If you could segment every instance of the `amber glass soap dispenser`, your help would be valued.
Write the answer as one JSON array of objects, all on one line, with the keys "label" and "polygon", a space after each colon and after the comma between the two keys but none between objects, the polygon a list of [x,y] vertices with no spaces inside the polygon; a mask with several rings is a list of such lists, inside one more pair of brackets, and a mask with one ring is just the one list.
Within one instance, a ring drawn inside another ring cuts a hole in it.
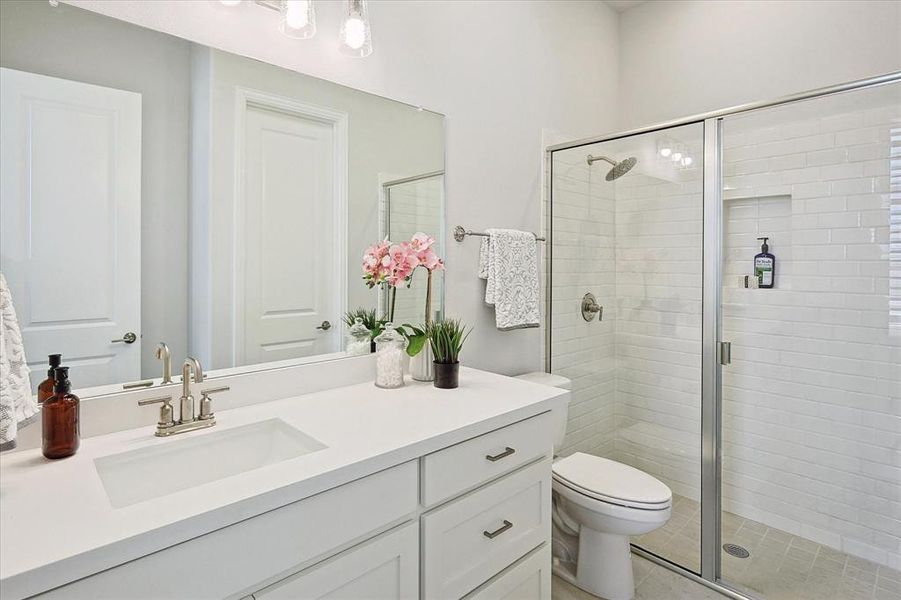
[{"label": "amber glass soap dispenser", "polygon": [[52,354],[48,356],[49,364],[48,377],[38,386],[37,395],[38,403],[42,403],[54,394],[55,375],[54,372],[55,368],[60,366],[61,362],[61,354]]},{"label": "amber glass soap dispenser", "polygon": [[71,392],[71,384],[68,377],[68,367],[55,367],[54,372],[54,394],[42,404],[42,446],[43,454],[46,458],[53,459],[64,458],[72,455],[78,450],[80,443],[79,398]]}]

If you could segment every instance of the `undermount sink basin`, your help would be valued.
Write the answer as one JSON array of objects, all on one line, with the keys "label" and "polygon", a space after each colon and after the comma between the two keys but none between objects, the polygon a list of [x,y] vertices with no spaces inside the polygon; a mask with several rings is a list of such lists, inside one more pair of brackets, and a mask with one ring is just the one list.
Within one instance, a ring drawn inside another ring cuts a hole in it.
[{"label": "undermount sink basin", "polygon": [[155,446],[102,457],[95,459],[95,466],[111,503],[114,508],[120,508],[291,459],[323,449],[325,445],[277,418],[196,437],[186,434],[185,439],[167,441]]}]

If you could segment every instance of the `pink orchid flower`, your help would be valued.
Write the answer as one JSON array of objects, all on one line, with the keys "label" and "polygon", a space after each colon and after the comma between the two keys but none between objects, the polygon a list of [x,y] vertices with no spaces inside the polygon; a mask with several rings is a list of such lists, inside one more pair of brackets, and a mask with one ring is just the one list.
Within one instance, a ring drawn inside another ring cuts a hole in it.
[{"label": "pink orchid flower", "polygon": [[430,248],[420,252],[417,256],[420,265],[427,269],[428,271],[443,270],[444,266],[443,262],[433,250]]},{"label": "pink orchid flower", "polygon": [[427,250],[435,243],[435,239],[422,232],[417,232],[412,238],[410,244],[413,250],[418,253]]},{"label": "pink orchid flower", "polygon": [[420,266],[431,272],[445,269],[443,261],[432,249],[436,239],[421,232],[417,232],[410,241],[394,244],[387,239],[366,249],[363,255],[362,267],[363,277],[369,287],[385,284],[396,288],[410,285],[414,271]]}]

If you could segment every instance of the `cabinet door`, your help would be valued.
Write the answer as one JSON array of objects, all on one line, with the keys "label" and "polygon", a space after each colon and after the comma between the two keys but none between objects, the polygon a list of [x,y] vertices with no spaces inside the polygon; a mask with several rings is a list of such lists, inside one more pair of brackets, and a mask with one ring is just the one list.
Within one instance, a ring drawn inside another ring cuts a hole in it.
[{"label": "cabinet door", "polygon": [[419,566],[418,529],[415,523],[410,523],[381,535],[367,542],[353,547],[326,561],[269,586],[252,595],[256,600],[343,599],[366,600],[386,600],[417,599],[419,587]]},{"label": "cabinet door", "polygon": [[551,544],[546,543],[510,567],[498,576],[466,597],[465,600],[551,600]]}]

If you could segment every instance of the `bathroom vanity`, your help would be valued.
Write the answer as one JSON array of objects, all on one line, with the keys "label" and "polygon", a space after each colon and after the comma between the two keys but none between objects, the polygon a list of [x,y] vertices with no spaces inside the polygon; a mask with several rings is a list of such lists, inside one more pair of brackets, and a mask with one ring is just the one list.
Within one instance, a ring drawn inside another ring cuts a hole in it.
[{"label": "bathroom vanity", "polygon": [[[550,598],[551,464],[553,438],[569,392],[466,368],[458,390],[437,390],[429,384],[410,383],[400,390],[380,390],[369,382],[216,411],[217,427],[168,438],[155,438],[153,424],[87,438],[78,454],[63,461],[46,461],[35,448],[0,457],[0,491],[4,507],[0,529],[0,586],[4,599],[39,598],[313,598],[331,595],[360,598]],[[41,518],[16,519],[21,513]]]}]

